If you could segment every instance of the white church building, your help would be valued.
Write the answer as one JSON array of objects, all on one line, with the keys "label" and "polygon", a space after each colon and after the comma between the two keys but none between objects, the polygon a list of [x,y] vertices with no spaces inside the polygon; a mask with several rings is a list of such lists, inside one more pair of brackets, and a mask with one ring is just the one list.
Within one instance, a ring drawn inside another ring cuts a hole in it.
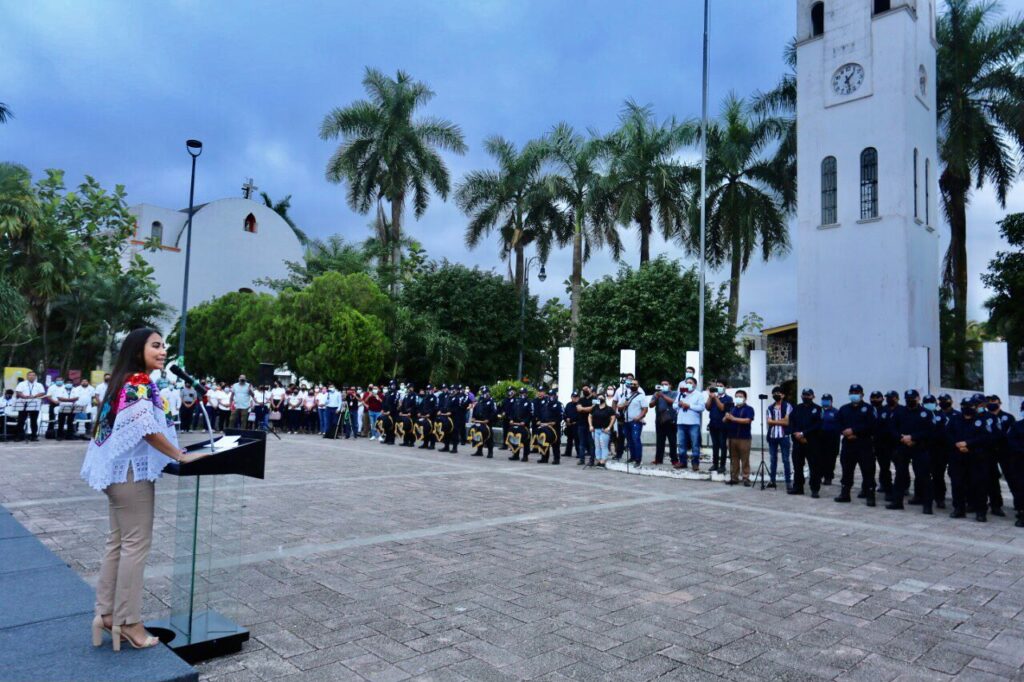
[{"label": "white church building", "polygon": [[[226,198],[195,206],[193,215],[188,302],[190,307],[233,291],[266,291],[254,281],[263,278],[284,278],[287,274],[285,260],[302,261],[303,248],[291,227],[275,212],[261,203],[245,198]],[[129,208],[136,217],[136,232],[126,253],[126,259],[138,254],[154,268],[153,277],[159,286],[161,300],[173,309],[173,318],[164,322],[165,332],[175,324],[182,302],[188,211],[165,208],[149,204],[140,204]],[[146,248],[147,242],[153,240],[161,244],[157,251]]]}]

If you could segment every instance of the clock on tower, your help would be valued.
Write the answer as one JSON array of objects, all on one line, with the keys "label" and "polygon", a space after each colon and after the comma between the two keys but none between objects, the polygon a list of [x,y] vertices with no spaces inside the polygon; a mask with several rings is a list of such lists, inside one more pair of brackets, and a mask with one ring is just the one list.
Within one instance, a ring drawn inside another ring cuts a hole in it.
[{"label": "clock on tower", "polygon": [[862,384],[866,391],[915,388],[923,392],[939,389],[939,270],[936,187],[937,141],[934,88],[929,86],[929,75],[935,71],[934,0],[798,0],[797,86],[798,94],[798,372],[800,385],[842,397],[852,383]]}]

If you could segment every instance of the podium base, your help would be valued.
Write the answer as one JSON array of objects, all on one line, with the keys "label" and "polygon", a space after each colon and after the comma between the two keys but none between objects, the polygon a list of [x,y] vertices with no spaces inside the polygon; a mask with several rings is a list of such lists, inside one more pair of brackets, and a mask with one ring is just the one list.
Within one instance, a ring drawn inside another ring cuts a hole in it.
[{"label": "podium base", "polygon": [[147,622],[146,627],[153,635],[157,637],[182,659],[191,664],[240,651],[243,643],[249,640],[251,633],[216,611],[205,611],[193,614],[192,625],[192,636],[188,636],[172,624],[170,619]]}]

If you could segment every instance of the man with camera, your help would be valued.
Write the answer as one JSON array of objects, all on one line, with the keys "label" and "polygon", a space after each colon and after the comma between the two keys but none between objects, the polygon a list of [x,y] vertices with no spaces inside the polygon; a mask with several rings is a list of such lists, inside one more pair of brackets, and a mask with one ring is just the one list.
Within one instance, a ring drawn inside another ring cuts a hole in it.
[{"label": "man with camera", "polygon": [[676,411],[675,402],[678,396],[677,392],[671,389],[671,385],[669,379],[663,379],[650,400],[649,407],[654,408],[655,414],[656,440],[656,448],[654,464],[659,465],[663,463],[666,441],[668,446],[668,451],[673,468],[677,469],[682,467],[678,460],[676,434]]},{"label": "man with camera", "polygon": [[724,421],[724,417],[732,408],[733,400],[726,392],[726,384],[720,380],[711,383],[708,389],[708,396],[705,404],[705,408],[709,416],[708,432],[711,439],[712,451],[712,470],[724,474],[727,457],[727,426]]}]

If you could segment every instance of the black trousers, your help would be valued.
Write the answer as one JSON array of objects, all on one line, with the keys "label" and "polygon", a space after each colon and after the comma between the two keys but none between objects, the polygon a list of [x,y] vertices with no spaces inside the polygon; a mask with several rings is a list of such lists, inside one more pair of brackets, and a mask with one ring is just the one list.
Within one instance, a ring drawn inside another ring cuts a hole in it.
[{"label": "black trousers", "polygon": [[1019,454],[1013,454],[1007,447],[1000,455],[1000,465],[1008,484],[1013,497],[1014,509],[1018,512],[1024,511],[1024,458]]},{"label": "black trousers", "polygon": [[892,490],[892,500],[898,504],[902,504],[904,495],[908,492],[910,483],[910,467],[913,467],[914,477],[914,488],[913,495],[924,507],[931,508],[933,492],[931,482],[931,461],[929,449],[922,445],[910,447],[901,444],[896,448],[893,459],[896,466],[896,473]]},{"label": "black trousers", "polygon": [[676,427],[675,421],[668,423],[659,422],[656,422],[656,440],[655,463],[658,464],[662,463],[664,458],[664,450],[667,440],[670,459],[672,463],[678,462]]},{"label": "black trousers", "polygon": [[415,444],[415,435],[414,422],[411,417],[400,417],[405,427],[402,445],[411,446]]},{"label": "black trousers", "polygon": [[854,481],[854,473],[856,468],[860,468],[862,479],[862,489],[872,497],[876,488],[875,475],[875,456],[869,439],[858,439],[843,441],[840,458],[842,473],[841,483],[844,489],[852,488]]},{"label": "black trousers", "polygon": [[575,448],[577,458],[582,460],[583,456],[580,449],[577,437],[577,428],[575,422],[566,425],[565,430],[566,442],[565,444],[564,455],[567,459],[572,456],[572,452]]},{"label": "black trousers", "polygon": [[931,466],[932,493],[934,502],[944,502],[946,496],[947,490],[945,479],[949,458],[949,447],[945,444],[937,444],[930,448]]},{"label": "black trousers", "polygon": [[711,441],[712,451],[712,468],[724,470],[728,459],[728,441],[726,429],[722,426],[709,426],[708,430]]},{"label": "black trousers", "polygon": [[953,507],[958,510],[964,510],[968,505],[976,511],[982,512],[986,510],[990,472],[990,458],[987,452],[981,451],[963,453],[955,449],[949,455],[949,462],[948,466],[951,484]]},{"label": "black trousers", "polygon": [[74,438],[74,412],[59,411],[57,417],[57,440]]},{"label": "black trousers", "polygon": [[807,436],[807,443],[801,443],[793,437],[792,449],[793,477],[793,489],[800,492],[804,491],[805,479],[804,470],[805,464],[809,469],[809,487],[812,492],[819,492],[822,480],[821,457],[817,440],[812,436]]},{"label": "black trousers", "polygon": [[453,418],[454,422],[456,437],[459,444],[463,445],[467,445],[467,436],[466,413],[463,411],[456,411]]},{"label": "black trousers", "polygon": [[27,421],[31,426],[31,436],[30,440],[38,440],[38,410],[23,410],[18,413],[17,427],[19,436],[19,441],[29,437],[28,432],[25,427]]},{"label": "black trousers", "polygon": [[840,448],[840,433],[822,432],[819,436],[820,467],[823,481],[830,482],[834,479],[835,470]]},{"label": "black trousers", "polygon": [[508,449],[507,441],[507,437],[510,432],[511,427],[511,423],[508,417],[502,417],[502,433],[503,435],[500,447],[501,450]]},{"label": "black trousers", "polygon": [[1002,451],[1001,448],[990,454],[989,462],[988,491],[988,500],[989,506],[993,509],[1001,509],[1003,506],[1003,502],[1000,478],[999,462],[1002,456]]},{"label": "black trousers", "polygon": [[[895,446],[889,439],[889,435],[882,435],[876,438],[875,447],[875,456],[878,468],[878,485],[881,490],[888,492],[892,489],[894,480],[892,475],[891,466],[895,460],[894,457],[897,453],[898,448],[903,446]],[[910,460],[909,455],[904,464],[897,464],[897,476],[899,471],[899,466],[905,466]]]},{"label": "black trousers", "polygon": [[[616,422],[615,437],[610,440],[614,443],[616,459],[620,457],[629,450],[626,444],[625,427],[626,421],[625,416],[622,410],[617,410],[616,415]],[[594,448],[593,443],[593,436],[589,434],[590,444],[589,449],[592,456]],[[589,427],[586,433],[590,434]]]},{"label": "black trousers", "polygon": [[182,405],[179,414],[181,431],[186,432],[191,430],[195,405],[189,406]]}]

